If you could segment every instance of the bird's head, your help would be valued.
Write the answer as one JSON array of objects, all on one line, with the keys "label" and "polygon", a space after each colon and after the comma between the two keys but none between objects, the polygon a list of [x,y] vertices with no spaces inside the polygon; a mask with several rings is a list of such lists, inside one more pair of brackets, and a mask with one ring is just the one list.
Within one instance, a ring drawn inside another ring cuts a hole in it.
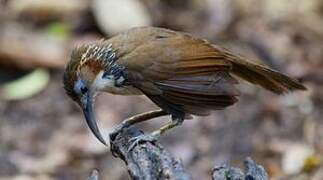
[{"label": "bird's head", "polygon": [[122,69],[115,62],[116,56],[110,44],[102,42],[95,43],[81,46],[74,49],[72,53],[71,58],[68,64],[67,64],[63,79],[64,83],[64,87],[69,97],[79,104],[82,109],[87,123],[89,127],[95,136],[104,144],[106,143],[99,130],[96,122],[95,115],[93,108],[93,103],[95,95],[100,91],[107,87],[115,85],[115,75],[120,74]]}]

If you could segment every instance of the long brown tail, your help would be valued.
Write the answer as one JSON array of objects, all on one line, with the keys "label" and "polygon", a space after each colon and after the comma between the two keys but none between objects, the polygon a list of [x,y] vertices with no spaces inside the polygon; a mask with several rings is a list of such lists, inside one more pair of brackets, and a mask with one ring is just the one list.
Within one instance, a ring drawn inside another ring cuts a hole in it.
[{"label": "long brown tail", "polygon": [[228,58],[233,64],[233,70],[232,68],[233,73],[239,77],[243,78],[245,80],[254,84],[257,84],[268,90],[269,90],[277,94],[282,94],[287,93],[291,91],[298,90],[306,90],[306,87],[300,83],[295,79],[289,77],[277,71],[273,70],[268,67],[245,60],[243,57],[234,56],[230,54],[228,54]]}]

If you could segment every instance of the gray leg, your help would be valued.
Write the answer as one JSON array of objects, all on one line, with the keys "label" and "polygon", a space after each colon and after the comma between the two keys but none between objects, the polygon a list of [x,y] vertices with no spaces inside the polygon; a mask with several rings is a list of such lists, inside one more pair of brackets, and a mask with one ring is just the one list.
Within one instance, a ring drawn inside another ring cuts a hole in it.
[{"label": "gray leg", "polygon": [[168,115],[164,110],[158,109],[160,110],[155,110],[139,114],[131,117],[125,120],[120,124],[115,127],[113,131],[113,132],[110,133],[110,139],[114,139],[117,134],[123,129],[135,124],[142,122],[158,117]]},{"label": "gray leg", "polygon": [[184,120],[185,119],[179,118],[181,119],[177,118],[172,120],[171,121],[163,126],[157,130],[153,131],[151,134],[156,136],[160,136],[160,135],[165,133],[167,131],[173,128],[182,124]]},{"label": "gray leg", "polygon": [[147,141],[152,142],[156,141],[161,135],[162,133],[163,135],[166,131],[171,129],[182,124],[184,120],[183,118],[175,118],[177,119],[173,119],[169,122],[157,130],[156,130],[151,133],[147,135],[144,134],[130,139],[130,143],[132,140],[132,144],[129,147],[128,151],[132,150],[137,144],[143,141]]}]

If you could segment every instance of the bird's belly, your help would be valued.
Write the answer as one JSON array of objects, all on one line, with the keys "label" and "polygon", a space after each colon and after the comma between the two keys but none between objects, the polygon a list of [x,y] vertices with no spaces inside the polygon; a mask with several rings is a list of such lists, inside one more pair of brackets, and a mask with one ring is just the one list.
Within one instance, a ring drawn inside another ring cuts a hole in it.
[{"label": "bird's belly", "polygon": [[142,95],[142,92],[138,89],[132,86],[115,87],[115,86],[113,87],[107,87],[103,89],[105,90],[103,91],[108,92],[112,94],[121,95]]}]

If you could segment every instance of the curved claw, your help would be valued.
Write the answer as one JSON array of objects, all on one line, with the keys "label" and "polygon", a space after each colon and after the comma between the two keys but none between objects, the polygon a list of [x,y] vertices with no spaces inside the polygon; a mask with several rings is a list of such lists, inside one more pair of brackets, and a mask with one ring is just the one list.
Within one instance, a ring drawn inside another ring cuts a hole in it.
[{"label": "curved claw", "polygon": [[129,127],[130,125],[128,122],[124,121],[123,122],[114,127],[113,130],[109,135],[111,140],[114,140],[116,138],[117,134],[118,134],[125,128]]},{"label": "curved claw", "polygon": [[160,136],[160,132],[158,131],[152,133],[147,135],[143,134],[140,135],[132,138],[128,141],[131,143],[128,149],[128,153],[129,152],[136,146],[141,142],[153,142],[157,141]]}]

